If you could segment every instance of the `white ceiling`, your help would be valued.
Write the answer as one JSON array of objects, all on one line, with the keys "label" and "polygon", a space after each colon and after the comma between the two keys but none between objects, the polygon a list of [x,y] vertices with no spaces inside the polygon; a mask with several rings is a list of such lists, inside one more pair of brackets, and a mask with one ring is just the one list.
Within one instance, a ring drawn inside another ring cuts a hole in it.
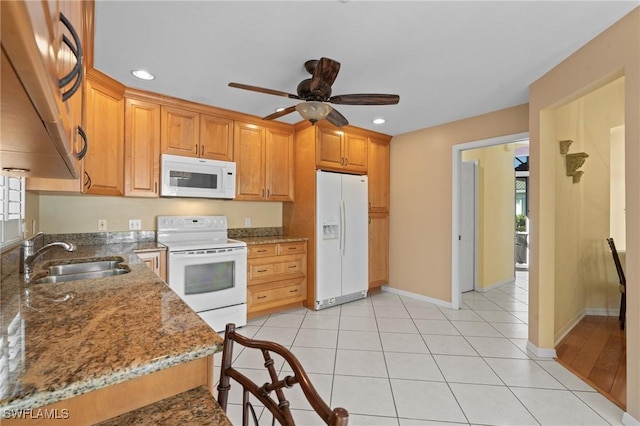
[{"label": "white ceiling", "polygon": [[[342,66],[333,87],[333,94],[366,93],[390,93],[400,95],[400,104],[392,106],[336,106],[352,125],[395,135],[528,102],[528,86],[598,34],[639,5],[640,1],[401,1],[196,1],[114,1],[96,0],[94,67],[129,86],[259,116],[271,114],[276,108],[294,105],[296,100],[231,88],[226,83],[233,81],[293,93],[301,80],[309,77],[303,67],[304,61],[324,56],[341,62]],[[156,79],[149,82],[139,81],[129,73],[135,68],[143,68],[155,74]],[[301,120],[296,112],[279,119],[293,124]],[[388,121],[379,127],[370,122],[378,116]]]}]

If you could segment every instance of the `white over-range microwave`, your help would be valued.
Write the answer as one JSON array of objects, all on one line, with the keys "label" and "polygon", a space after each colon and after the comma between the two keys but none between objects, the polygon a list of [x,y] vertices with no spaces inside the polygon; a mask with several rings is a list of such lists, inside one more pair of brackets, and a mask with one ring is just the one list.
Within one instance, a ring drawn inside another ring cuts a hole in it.
[{"label": "white over-range microwave", "polygon": [[236,172],[236,164],[232,162],[163,154],[162,153],[161,166],[161,173],[162,181],[160,195],[170,197],[187,197],[231,199],[235,198]]}]

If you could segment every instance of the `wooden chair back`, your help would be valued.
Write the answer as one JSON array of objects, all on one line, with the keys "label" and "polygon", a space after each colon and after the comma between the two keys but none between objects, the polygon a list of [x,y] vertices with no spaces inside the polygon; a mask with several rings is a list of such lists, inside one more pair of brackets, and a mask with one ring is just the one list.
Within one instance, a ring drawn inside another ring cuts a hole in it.
[{"label": "wooden chair back", "polygon": [[[274,342],[250,339],[237,333],[234,324],[227,324],[225,331],[220,380],[218,387],[218,403],[226,412],[229,393],[231,387],[230,379],[234,379],[243,389],[243,426],[248,426],[250,415],[253,411],[249,398],[249,393],[259,400],[273,415],[273,420],[284,426],[294,426],[295,422],[283,389],[298,385],[314,410],[325,424],[332,426],[346,426],[348,422],[348,412],[343,408],[336,408],[332,410],[322,399],[315,389],[298,359],[287,349],[283,346]],[[234,344],[261,351],[264,359],[264,366],[268,372],[271,382],[258,385],[232,366]],[[283,358],[293,373],[288,373],[284,378],[279,378],[274,363],[271,353],[277,354]]]},{"label": "wooden chair back", "polygon": [[626,316],[626,279],[613,238],[607,238],[608,243],[611,251],[618,275],[620,284],[621,299],[620,304],[619,314],[620,328],[624,330],[625,326]]}]

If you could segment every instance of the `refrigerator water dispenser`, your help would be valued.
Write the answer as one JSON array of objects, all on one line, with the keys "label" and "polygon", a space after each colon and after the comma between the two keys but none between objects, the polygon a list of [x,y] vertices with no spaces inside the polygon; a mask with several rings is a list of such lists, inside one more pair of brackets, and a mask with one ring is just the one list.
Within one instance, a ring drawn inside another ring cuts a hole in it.
[{"label": "refrigerator water dispenser", "polygon": [[337,239],[339,236],[339,225],[337,224],[324,224],[322,225],[323,229],[323,234],[322,239],[325,240]]}]

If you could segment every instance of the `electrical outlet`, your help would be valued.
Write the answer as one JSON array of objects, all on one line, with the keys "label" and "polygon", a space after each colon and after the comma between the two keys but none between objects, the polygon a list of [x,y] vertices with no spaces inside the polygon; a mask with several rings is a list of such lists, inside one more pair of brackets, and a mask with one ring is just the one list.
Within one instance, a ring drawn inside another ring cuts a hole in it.
[{"label": "electrical outlet", "polygon": [[141,220],[137,219],[133,219],[129,220],[129,230],[141,230]]},{"label": "electrical outlet", "polygon": [[251,227],[251,219],[249,218],[245,218],[244,225],[246,227]]},{"label": "electrical outlet", "polygon": [[107,220],[105,219],[98,219],[98,231],[107,231]]}]

